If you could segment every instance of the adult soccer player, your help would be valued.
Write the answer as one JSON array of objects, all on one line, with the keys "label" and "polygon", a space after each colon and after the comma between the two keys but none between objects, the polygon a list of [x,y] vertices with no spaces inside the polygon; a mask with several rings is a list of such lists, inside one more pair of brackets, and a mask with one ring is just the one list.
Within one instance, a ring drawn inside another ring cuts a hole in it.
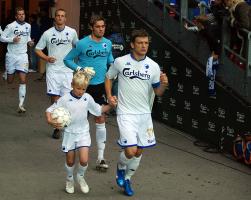
[{"label": "adult soccer player", "polygon": [[25,13],[24,8],[18,7],[15,10],[15,21],[7,25],[2,33],[1,37],[1,41],[8,43],[5,64],[6,62],[7,81],[9,84],[13,83],[15,73],[17,73],[19,78],[19,99],[18,112],[21,113],[27,112],[24,106],[24,102],[26,94],[26,75],[28,72],[29,63],[28,60],[27,48],[27,44],[31,46],[34,44],[30,37],[31,29],[31,25],[25,22]]},{"label": "adult soccer player", "polygon": [[[104,85],[105,75],[107,71],[107,65],[111,64],[114,60],[112,54],[112,42],[104,37],[106,23],[105,25],[105,20],[102,16],[93,15],[90,20],[90,24],[91,34],[87,36],[82,39],[76,44],[76,48],[72,49],[69,53],[64,60],[65,64],[70,68],[76,71],[84,69],[86,67],[93,67],[96,73],[94,77],[92,78],[88,87],[87,92],[94,98],[95,102],[99,103],[100,105],[106,103],[105,98],[105,87]],[[105,114],[99,117],[95,117],[96,127],[96,138],[98,150],[97,169],[107,169],[108,165],[104,157],[104,153],[106,140]]]},{"label": "adult soccer player", "polygon": [[[76,31],[72,28],[66,26],[66,11],[63,9],[58,9],[55,13],[55,25],[46,31],[44,32],[35,48],[36,53],[39,57],[47,62],[46,67],[46,73],[47,93],[51,98],[52,105],[61,96],[67,93],[71,90],[71,83],[73,75],[73,71],[64,65],[63,59],[73,47],[76,43],[78,41],[78,37]],[[55,140],[60,138],[60,133],[59,129],[54,129],[52,136]],[[45,49],[46,47],[48,51],[48,56],[41,50]]]},{"label": "adult soccer player", "polygon": [[131,40],[130,44],[131,48],[131,53],[115,59],[114,63],[109,69],[106,75],[105,86],[108,100],[111,105],[116,104],[117,99],[112,96],[111,87],[112,89],[112,80],[118,75],[118,93],[117,120],[119,128],[120,136],[118,143],[123,149],[120,155],[117,167],[117,175],[116,179],[118,186],[123,187],[126,195],[131,196],[135,193],[131,187],[130,179],[136,171],[139,165],[142,155],[143,149],[145,148],[154,146],[156,143],[151,115],[152,96],[153,92],[157,95],[162,95],[168,85],[168,80],[166,74],[161,72],[158,64],[148,57],[146,55],[149,45],[149,38],[148,34],[145,30],[142,29],[138,30],[134,30],[131,35]]}]

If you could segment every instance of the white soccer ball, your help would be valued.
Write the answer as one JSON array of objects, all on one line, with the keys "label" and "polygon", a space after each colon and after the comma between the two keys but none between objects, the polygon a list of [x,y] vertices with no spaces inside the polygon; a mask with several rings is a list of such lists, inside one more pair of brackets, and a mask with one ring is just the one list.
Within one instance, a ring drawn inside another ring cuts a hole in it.
[{"label": "white soccer ball", "polygon": [[65,127],[69,126],[70,122],[71,124],[71,116],[69,111],[63,107],[59,107],[55,109],[54,109],[51,114],[52,119],[55,120],[57,120],[55,121],[63,126],[61,127]]}]

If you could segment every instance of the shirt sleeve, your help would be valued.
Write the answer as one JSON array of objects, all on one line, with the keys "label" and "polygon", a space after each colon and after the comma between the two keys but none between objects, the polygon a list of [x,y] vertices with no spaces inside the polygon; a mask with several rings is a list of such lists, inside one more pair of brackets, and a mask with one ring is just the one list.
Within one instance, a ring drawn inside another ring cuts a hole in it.
[{"label": "shirt sleeve", "polygon": [[46,47],[46,32],[44,33],[43,34],[40,39],[35,48],[35,49],[42,50]]},{"label": "shirt sleeve", "polygon": [[109,52],[107,63],[108,65],[114,62],[114,59],[112,53],[112,43],[110,43],[110,54]]},{"label": "shirt sleeve", "polygon": [[10,36],[12,31],[12,29],[10,25],[7,25],[3,32],[2,31],[1,40],[2,42],[11,43],[13,42],[13,38],[15,37]]},{"label": "shirt sleeve", "polygon": [[119,72],[118,68],[118,64],[117,59],[115,59],[114,63],[111,64],[109,69],[107,73],[106,72],[106,77],[109,79],[113,79],[117,76]]},{"label": "shirt sleeve", "polygon": [[49,113],[53,112],[53,110],[59,107],[63,107],[64,104],[63,101],[64,103],[63,98],[60,98],[48,108],[47,107],[46,112],[50,112]]},{"label": "shirt sleeve", "polygon": [[74,46],[75,46],[79,39],[78,38],[77,32],[74,30],[73,35],[73,41],[72,42]]},{"label": "shirt sleeve", "polygon": [[99,104],[95,102],[92,96],[89,96],[88,107],[89,112],[95,116],[101,116],[102,114],[102,108]]},{"label": "shirt sleeve", "polygon": [[156,67],[155,73],[153,74],[152,85],[153,88],[156,88],[160,86],[160,69],[158,64]]},{"label": "shirt sleeve", "polygon": [[78,41],[76,44],[76,47],[74,48],[65,56],[64,60],[64,64],[71,69],[75,71],[77,68],[78,67],[79,67],[75,62],[74,60],[81,54],[81,49]]}]

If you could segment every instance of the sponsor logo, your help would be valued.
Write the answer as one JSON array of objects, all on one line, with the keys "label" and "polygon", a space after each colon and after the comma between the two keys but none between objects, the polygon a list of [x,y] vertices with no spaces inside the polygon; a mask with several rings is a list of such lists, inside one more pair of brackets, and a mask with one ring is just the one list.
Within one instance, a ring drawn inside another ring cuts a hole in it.
[{"label": "sponsor logo", "polygon": [[192,118],[192,128],[198,129],[198,123],[199,125],[198,120]]},{"label": "sponsor logo", "polygon": [[182,126],[183,122],[183,117],[179,115],[176,115],[176,122],[177,124],[181,124]]},{"label": "sponsor logo", "polygon": [[58,46],[58,45],[62,45],[69,44],[71,42],[68,38],[64,39],[61,39],[54,37],[51,39],[51,44],[54,44]]},{"label": "sponsor logo", "polygon": [[190,102],[186,100],[184,102],[184,109],[187,110],[191,110],[191,102]]},{"label": "sponsor logo", "polygon": [[87,56],[90,57],[96,58],[97,57],[106,57],[107,55],[107,51],[105,50],[106,51],[97,50],[99,51],[95,50],[94,51],[92,50],[87,50],[86,53]]},{"label": "sponsor logo", "polygon": [[124,50],[124,46],[120,44],[112,44],[113,51],[114,50],[118,50],[123,51]]},{"label": "sponsor logo", "polygon": [[176,100],[174,98],[170,98],[170,100],[169,105],[173,107],[176,107]]},{"label": "sponsor logo", "polygon": [[199,95],[199,87],[198,86],[194,86],[193,84],[193,94],[195,95]]},{"label": "sponsor logo", "polygon": [[236,118],[237,116],[236,121],[243,123],[245,122],[245,114],[238,112],[237,113]]},{"label": "sponsor logo", "polygon": [[26,26],[26,31],[22,31],[14,30],[14,34],[17,36],[28,36],[29,34],[29,30],[28,32],[27,28]]},{"label": "sponsor logo", "polygon": [[208,130],[212,132],[215,132],[216,131],[215,128],[216,127],[214,122],[210,122],[209,120],[208,125]]},{"label": "sponsor logo", "polygon": [[209,110],[206,105],[200,104],[200,113],[207,114]]},{"label": "sponsor logo", "polygon": [[172,66],[171,67],[171,74],[173,75],[177,75],[178,69],[176,67]]},{"label": "sponsor logo", "polygon": [[180,83],[178,83],[177,87],[178,87],[177,91],[181,93],[185,92],[184,91],[184,85]]},{"label": "sponsor logo", "polygon": [[231,137],[234,138],[235,137],[235,133],[234,135],[235,131],[233,128],[232,128],[228,126],[226,128],[226,135]]},{"label": "sponsor logo", "polygon": [[169,115],[168,114],[167,112],[163,111],[162,116],[163,114],[162,119],[164,120],[168,120]]},{"label": "sponsor logo", "polygon": [[190,78],[191,76],[192,78],[192,70],[191,69],[186,67],[186,75],[185,76]]},{"label": "sponsor logo", "polygon": [[130,68],[125,68],[124,67],[123,72],[122,74],[126,77],[129,77],[131,79],[137,78],[143,80],[149,80],[151,76],[148,74],[146,73],[148,72],[143,73],[138,70],[139,71],[134,70],[130,70]]},{"label": "sponsor logo", "polygon": [[225,109],[219,107],[217,111],[218,113],[218,117],[221,118],[225,119],[225,115],[226,113]]},{"label": "sponsor logo", "polygon": [[170,51],[166,50],[164,51],[164,55],[165,53],[164,58],[167,59],[171,58],[171,54]]}]

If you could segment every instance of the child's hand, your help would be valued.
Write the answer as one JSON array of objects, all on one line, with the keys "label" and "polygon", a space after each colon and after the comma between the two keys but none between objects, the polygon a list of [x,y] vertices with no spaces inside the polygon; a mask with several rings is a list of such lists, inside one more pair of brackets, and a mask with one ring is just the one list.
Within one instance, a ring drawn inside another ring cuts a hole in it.
[{"label": "child's hand", "polygon": [[108,102],[112,107],[116,107],[117,103],[117,97],[116,96],[112,96],[108,98]]}]

